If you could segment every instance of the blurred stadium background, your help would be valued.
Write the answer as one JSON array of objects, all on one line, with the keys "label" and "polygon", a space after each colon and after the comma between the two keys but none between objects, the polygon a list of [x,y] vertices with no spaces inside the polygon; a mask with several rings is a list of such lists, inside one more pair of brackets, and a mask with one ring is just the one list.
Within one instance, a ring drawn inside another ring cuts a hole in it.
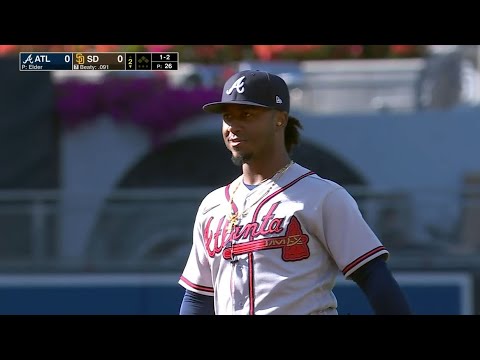
[{"label": "blurred stadium background", "polygon": [[[282,75],[291,89],[292,111],[304,124],[303,143],[295,151],[292,158],[346,187],[355,196],[368,223],[391,251],[390,266],[399,277],[418,314],[476,314],[480,309],[480,46],[476,45],[189,45],[0,45],[1,142],[0,166],[0,314],[46,314],[177,314],[183,291],[176,283],[188,256],[195,213],[201,199],[211,190],[228,183],[240,171],[232,164],[220,136],[220,119],[201,112],[201,104],[219,98],[223,81],[237,70],[248,68],[264,69]],[[74,51],[91,52],[172,51],[180,53],[178,71],[76,71],[20,72],[18,53],[31,51]],[[341,313],[368,313],[365,300],[353,286],[340,278],[337,290]]]}]

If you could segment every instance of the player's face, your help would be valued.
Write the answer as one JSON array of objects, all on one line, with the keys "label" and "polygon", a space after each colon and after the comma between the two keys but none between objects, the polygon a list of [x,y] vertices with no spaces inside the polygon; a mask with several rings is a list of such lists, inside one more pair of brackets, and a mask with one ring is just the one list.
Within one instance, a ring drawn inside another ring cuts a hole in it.
[{"label": "player's face", "polygon": [[270,156],[275,147],[275,111],[267,108],[243,105],[227,105],[223,113],[223,124],[222,131],[225,144],[232,154],[232,161],[237,165],[266,156]]}]

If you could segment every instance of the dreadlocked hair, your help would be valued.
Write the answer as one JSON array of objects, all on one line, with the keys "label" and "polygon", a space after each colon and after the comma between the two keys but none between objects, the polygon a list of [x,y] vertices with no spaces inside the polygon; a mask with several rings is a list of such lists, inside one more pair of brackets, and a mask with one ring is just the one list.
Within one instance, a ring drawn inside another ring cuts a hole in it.
[{"label": "dreadlocked hair", "polygon": [[303,127],[299,120],[292,116],[288,116],[288,121],[285,130],[285,144],[287,152],[290,153],[296,145],[298,145],[300,141],[300,131]]}]

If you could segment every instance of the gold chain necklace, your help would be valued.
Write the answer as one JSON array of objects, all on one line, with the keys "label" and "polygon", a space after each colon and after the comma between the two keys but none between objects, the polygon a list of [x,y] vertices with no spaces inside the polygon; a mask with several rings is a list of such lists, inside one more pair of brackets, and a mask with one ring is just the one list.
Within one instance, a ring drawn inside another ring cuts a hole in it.
[{"label": "gold chain necklace", "polygon": [[[229,203],[231,212],[228,216],[228,220],[229,222],[228,227],[228,231],[232,231],[242,218],[246,216],[252,207],[258,203],[261,199],[265,197],[270,191],[279,179],[294,162],[290,160],[290,162],[278,171],[270,178],[264,180],[257,185],[259,185],[263,183],[268,180],[272,181],[271,185],[268,188],[256,201],[251,204],[240,213],[234,212],[233,207],[233,202],[234,196],[240,185],[243,181],[243,176],[238,182],[236,186],[231,195]],[[244,206],[246,202],[246,198],[244,204]]]}]

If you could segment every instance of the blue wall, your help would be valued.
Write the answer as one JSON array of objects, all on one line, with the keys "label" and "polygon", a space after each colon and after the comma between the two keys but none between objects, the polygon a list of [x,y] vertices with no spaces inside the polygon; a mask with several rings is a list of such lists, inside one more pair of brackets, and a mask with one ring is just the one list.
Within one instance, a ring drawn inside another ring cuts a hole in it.
[{"label": "blue wall", "polygon": [[179,306],[184,292],[178,285],[166,286],[96,286],[54,287],[2,287],[0,291],[0,314],[50,315],[48,314],[115,315],[120,314],[125,315],[178,314]]},{"label": "blue wall", "polygon": [[[71,281],[60,281],[53,275],[40,278],[34,276],[2,281],[0,276],[0,314],[45,315],[55,314],[114,315],[118,314],[141,315],[157,314],[164,315],[177,314],[183,294],[183,289],[173,281],[175,277],[167,281],[136,282],[126,277],[122,282],[122,275],[108,276],[102,275],[102,281],[98,281],[94,276],[87,277],[63,275],[64,280],[71,278]],[[416,314],[441,315],[473,314],[473,295],[472,282],[468,274],[456,274],[426,275],[422,273],[398,276],[399,283],[409,299]],[[363,315],[372,313],[367,301],[360,289],[354,283],[340,279],[335,289],[339,305],[339,314]],[[138,279],[143,277],[139,274]]]}]

